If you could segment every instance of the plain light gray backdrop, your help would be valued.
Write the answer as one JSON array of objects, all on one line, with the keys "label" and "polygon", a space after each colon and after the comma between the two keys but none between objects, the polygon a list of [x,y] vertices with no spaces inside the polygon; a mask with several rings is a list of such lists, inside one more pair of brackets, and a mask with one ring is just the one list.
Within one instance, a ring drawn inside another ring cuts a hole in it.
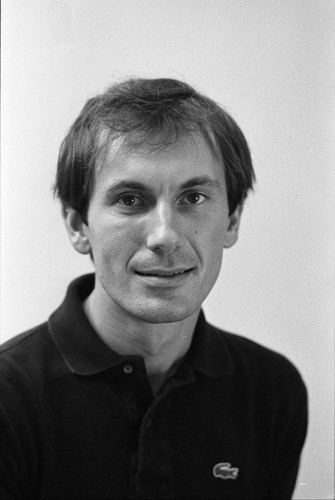
[{"label": "plain light gray backdrop", "polygon": [[255,193],[246,202],[239,243],[225,254],[221,275],[205,306],[206,315],[212,323],[255,340],[288,356],[299,368],[308,386],[310,399],[310,426],[295,494],[296,499],[334,499],[333,472],[334,462],[333,409],[333,260],[334,104],[334,58],[335,4],[329,0],[43,0],[2,0],[2,341],[43,321],[60,304],[70,279],[92,270],[89,259],[75,253],[68,243],[57,202],[53,201],[51,191],[60,141],[86,100],[113,82],[126,76],[171,77],[185,80],[225,106],[237,120],[247,137],[251,148],[258,180]]}]

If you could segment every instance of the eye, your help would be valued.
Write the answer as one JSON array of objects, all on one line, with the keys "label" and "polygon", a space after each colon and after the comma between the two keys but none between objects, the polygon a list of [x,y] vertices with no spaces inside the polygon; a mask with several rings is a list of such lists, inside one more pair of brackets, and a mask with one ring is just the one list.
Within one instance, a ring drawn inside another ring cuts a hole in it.
[{"label": "eye", "polygon": [[118,198],[117,203],[123,206],[130,207],[144,206],[145,202],[139,197],[135,195],[131,194],[125,194]]},{"label": "eye", "polygon": [[203,203],[207,198],[206,196],[200,193],[196,192],[192,192],[184,196],[179,202],[179,204],[186,205],[199,205]]}]

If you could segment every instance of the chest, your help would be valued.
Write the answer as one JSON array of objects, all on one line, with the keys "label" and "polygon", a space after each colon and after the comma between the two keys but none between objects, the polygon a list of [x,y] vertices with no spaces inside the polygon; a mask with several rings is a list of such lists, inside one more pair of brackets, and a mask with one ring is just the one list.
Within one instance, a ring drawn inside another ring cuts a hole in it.
[{"label": "chest", "polygon": [[255,498],[260,497],[266,478],[271,458],[269,454],[271,431],[267,424],[267,409],[260,398],[251,397],[250,393],[232,385],[230,381],[219,381],[202,378],[195,380],[186,378],[168,383],[154,399],[144,373],[125,381],[114,377],[106,377],[104,381],[85,389],[85,398],[76,397],[76,403],[72,401],[70,393],[62,415],[54,416],[48,434],[52,436],[44,450],[44,465],[42,497],[65,498],[230,498],[240,498],[252,492]]}]

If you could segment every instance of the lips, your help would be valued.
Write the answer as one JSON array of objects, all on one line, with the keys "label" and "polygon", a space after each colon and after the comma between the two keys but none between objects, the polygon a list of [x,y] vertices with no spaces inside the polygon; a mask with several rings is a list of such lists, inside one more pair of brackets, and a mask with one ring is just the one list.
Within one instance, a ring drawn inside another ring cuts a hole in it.
[{"label": "lips", "polygon": [[188,273],[194,269],[192,268],[180,268],[176,269],[158,269],[148,270],[134,271],[141,276],[150,277],[171,278],[183,275]]}]

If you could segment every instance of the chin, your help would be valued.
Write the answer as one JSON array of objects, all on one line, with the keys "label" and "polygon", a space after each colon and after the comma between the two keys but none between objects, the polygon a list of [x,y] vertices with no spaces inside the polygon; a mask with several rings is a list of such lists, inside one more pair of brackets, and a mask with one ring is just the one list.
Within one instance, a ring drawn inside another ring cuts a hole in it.
[{"label": "chin", "polygon": [[200,309],[200,306],[184,306],[180,305],[177,307],[172,307],[170,304],[168,308],[161,305],[159,306],[150,306],[142,308],[136,311],[134,315],[139,319],[145,322],[153,324],[166,323],[171,323],[178,322],[184,320],[193,314]]}]

